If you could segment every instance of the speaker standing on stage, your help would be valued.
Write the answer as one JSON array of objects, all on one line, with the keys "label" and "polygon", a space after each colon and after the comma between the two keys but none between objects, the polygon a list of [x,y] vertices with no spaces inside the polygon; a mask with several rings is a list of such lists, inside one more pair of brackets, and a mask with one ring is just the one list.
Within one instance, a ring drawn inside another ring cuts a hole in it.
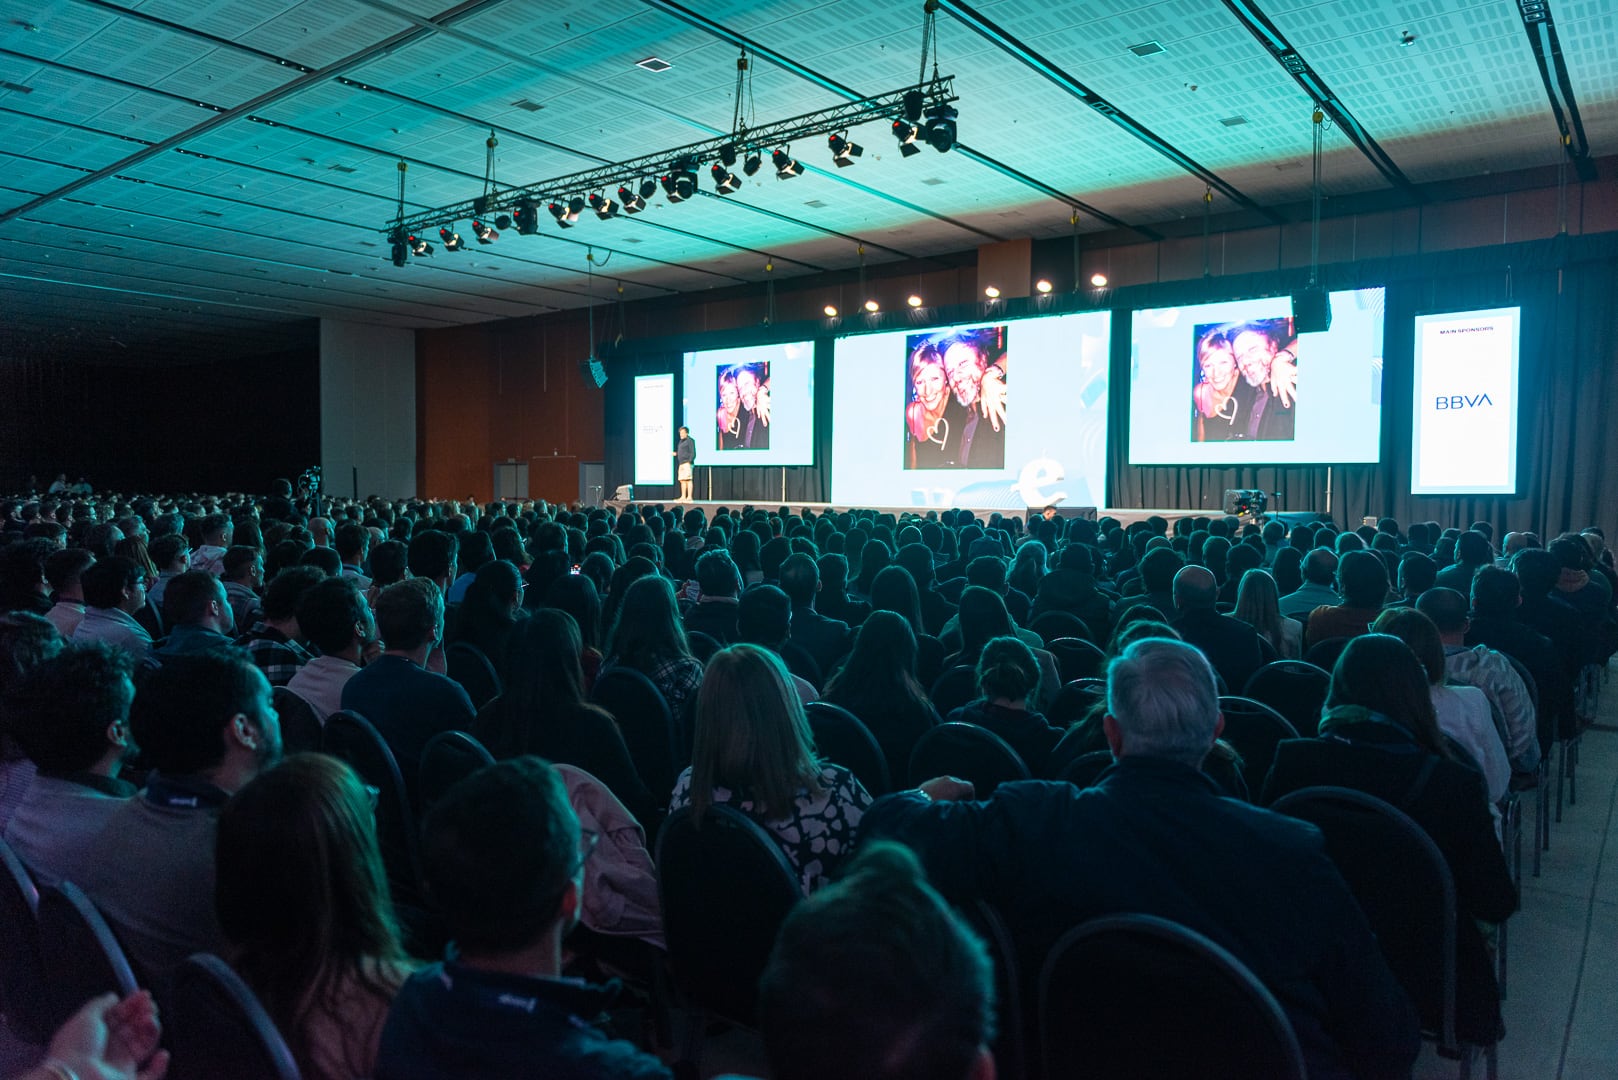
[{"label": "speaker standing on stage", "polygon": [[678,466],[677,475],[680,485],[679,501],[688,502],[693,500],[693,476],[696,453],[696,445],[687,428],[683,426],[678,429],[679,437],[676,448],[673,452]]}]

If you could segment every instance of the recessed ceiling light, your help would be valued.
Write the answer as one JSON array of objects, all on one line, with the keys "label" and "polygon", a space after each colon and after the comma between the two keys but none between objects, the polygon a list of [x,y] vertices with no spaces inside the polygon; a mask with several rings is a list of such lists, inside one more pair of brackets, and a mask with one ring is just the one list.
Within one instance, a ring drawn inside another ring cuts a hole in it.
[{"label": "recessed ceiling light", "polygon": [[11,92],[25,93],[33,93],[33,88],[28,86],[8,81],[0,81],[0,89]]},{"label": "recessed ceiling light", "polygon": [[526,98],[511,102],[512,106],[530,112],[538,112],[546,107],[542,104]]},{"label": "recessed ceiling light", "polygon": [[863,306],[866,311],[872,313],[876,313],[879,309],[880,305],[875,299],[869,299],[865,301]]},{"label": "recessed ceiling light", "polygon": [[1104,273],[1096,272],[1091,276],[1090,281],[1093,287],[1098,288],[1104,288],[1108,283],[1108,278]]},{"label": "recessed ceiling light", "polygon": [[947,182],[947,181],[941,178],[926,178],[921,181],[924,185],[931,186],[941,185]]},{"label": "recessed ceiling light", "polygon": [[993,285],[988,285],[984,291],[987,298],[994,299],[998,298],[1001,294],[999,288]]},{"label": "recessed ceiling light", "polygon": [[912,293],[907,299],[907,304],[913,308],[920,308],[923,304],[923,300],[921,296]]},{"label": "recessed ceiling light", "polygon": [[1228,127],[1238,126],[1247,124],[1248,122],[1244,116],[1237,115],[1223,118],[1218,121],[1221,125]]},{"label": "recessed ceiling light", "polygon": [[1155,39],[1127,47],[1129,51],[1140,57],[1144,57],[1161,53],[1167,50]]},{"label": "recessed ceiling light", "polygon": [[1051,292],[1053,287],[1051,282],[1046,279],[1041,279],[1035,283],[1036,290],[1043,294],[1047,294]]},{"label": "recessed ceiling light", "polygon": [[637,66],[641,67],[649,71],[656,72],[666,71],[672,67],[672,63],[655,56],[651,56],[635,62]]},{"label": "recessed ceiling light", "polygon": [[838,314],[838,309],[835,305],[827,304],[823,309],[824,314],[829,318],[835,318]]}]

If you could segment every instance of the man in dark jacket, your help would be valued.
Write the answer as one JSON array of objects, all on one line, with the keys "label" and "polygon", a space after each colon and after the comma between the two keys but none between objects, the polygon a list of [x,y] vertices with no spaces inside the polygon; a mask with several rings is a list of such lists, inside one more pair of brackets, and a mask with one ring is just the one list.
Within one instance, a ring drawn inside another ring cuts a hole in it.
[{"label": "man in dark jacket", "polygon": [[1084,621],[1093,641],[1104,642],[1111,631],[1111,601],[1098,587],[1095,572],[1095,558],[1088,546],[1071,542],[1059,554],[1055,568],[1041,579],[1032,607],[1031,620],[1036,621],[1048,611],[1066,611]]},{"label": "man in dark jacket", "polygon": [[1058,936],[1087,918],[1136,911],[1168,918],[1209,936],[1241,959],[1277,998],[1293,1023],[1312,1079],[1407,1077],[1419,1045],[1415,1013],[1385,963],[1359,907],[1325,852],[1318,829],[1225,797],[1198,769],[1222,726],[1211,669],[1200,653],[1181,643],[1154,638],[1135,643],[1114,663],[1109,675],[1109,710],[1103,725],[1117,763],[1089,790],[1040,780],[1002,784],[988,802],[953,801],[971,798],[970,786],[944,777],[877,801],[861,821],[861,836],[898,838],[921,855],[931,882],[950,900],[987,899],[1003,913],[1024,963],[1038,963]]},{"label": "man in dark jacket", "polygon": [[780,581],[791,602],[792,614],[789,640],[809,653],[823,675],[834,670],[837,663],[851,649],[852,637],[847,623],[821,615],[814,605],[820,586],[818,568],[814,559],[806,554],[798,553],[791,556],[782,564]]},{"label": "man in dark jacket", "polygon": [[1202,566],[1185,566],[1176,574],[1173,583],[1174,606],[1178,613],[1171,624],[1184,640],[1201,650],[1224,682],[1229,693],[1240,694],[1252,674],[1267,661],[1275,658],[1274,652],[1248,624],[1216,611],[1217,583],[1211,572]]}]

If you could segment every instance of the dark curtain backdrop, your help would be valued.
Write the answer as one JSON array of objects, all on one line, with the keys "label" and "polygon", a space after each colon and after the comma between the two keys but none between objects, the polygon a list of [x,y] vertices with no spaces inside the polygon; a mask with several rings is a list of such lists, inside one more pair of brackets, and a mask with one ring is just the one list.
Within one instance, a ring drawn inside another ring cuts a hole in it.
[{"label": "dark curtain backdrop", "polygon": [[[1487,520],[1499,531],[1530,528],[1544,535],[1596,523],[1618,530],[1609,513],[1618,501],[1618,290],[1618,235],[1553,240],[1324,267],[1321,280],[1330,290],[1386,286],[1381,463],[1332,467],[1332,512],[1337,521],[1355,524],[1364,516],[1460,523]],[[1514,305],[1522,306],[1519,408],[1519,492],[1517,496],[1417,497],[1409,493],[1414,318],[1417,314]],[[1325,465],[1233,468],[1138,467],[1127,464],[1130,312],[1137,309],[1289,293],[1305,285],[1306,273],[1293,271],[1149,285],[1117,290],[1110,299],[1114,317],[1108,453],[1108,504],[1113,507],[1219,512],[1226,488],[1256,488],[1281,494],[1271,509],[1325,511],[1328,478]],[[628,481],[633,471],[633,374],[675,371],[678,396],[681,352],[796,339],[827,333],[823,323],[800,323],[790,327],[748,328],[627,344],[612,359],[606,401],[608,488]],[[787,502],[827,502],[831,486],[832,339],[816,338],[816,465],[785,470]],[[775,504],[782,497],[780,468],[712,468],[698,461],[696,497]],[[936,312],[940,325],[982,317],[975,307]],[[642,498],[673,499],[678,487],[638,489]],[[885,330],[905,325],[898,316]]]},{"label": "dark curtain backdrop", "polygon": [[86,477],[96,489],[123,491],[264,491],[275,477],[294,477],[320,460],[319,359],[317,346],[299,351],[180,366],[124,366],[73,359],[0,358],[0,491],[18,491],[31,473],[45,487],[59,472]]}]

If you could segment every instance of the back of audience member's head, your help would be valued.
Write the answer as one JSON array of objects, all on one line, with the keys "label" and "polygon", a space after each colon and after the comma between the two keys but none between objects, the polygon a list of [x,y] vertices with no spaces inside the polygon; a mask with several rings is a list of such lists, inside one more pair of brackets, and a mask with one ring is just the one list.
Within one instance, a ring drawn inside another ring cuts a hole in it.
[{"label": "back of audience member's head", "polygon": [[448,578],[457,565],[458,542],[456,535],[437,529],[427,529],[416,532],[410,539],[407,550],[407,563],[410,573],[416,577],[436,581]]},{"label": "back of audience member's head", "polygon": [[1493,553],[1489,538],[1477,531],[1467,531],[1458,536],[1455,552],[1455,560],[1457,564],[1476,567],[1489,563],[1493,557]]},{"label": "back of audience member's head", "polygon": [[577,574],[565,574],[553,580],[544,594],[544,605],[564,612],[572,617],[576,625],[584,648],[599,650],[601,646],[601,603],[598,592],[592,580],[581,572]]},{"label": "back of audience member's head", "polygon": [[610,634],[609,653],[625,664],[644,671],[663,661],[691,655],[672,586],[667,579],[654,572],[636,579],[624,590],[622,601],[616,612]]},{"label": "back of audience member's head", "polygon": [[807,554],[792,554],[782,563],[780,571],[780,586],[788,596],[794,608],[803,608],[812,604],[819,587],[819,573],[814,559]]},{"label": "back of audience member's head", "polygon": [[119,608],[125,601],[125,590],[130,589],[144,577],[144,572],[129,558],[114,556],[108,559],[98,561],[81,574],[81,586],[87,606],[106,609]]},{"label": "back of audience member's head", "polygon": [[1014,635],[991,638],[982,647],[976,666],[976,682],[982,698],[990,702],[1004,699],[1013,702],[1023,702],[1037,695],[1040,679],[1039,667],[1031,649]]},{"label": "back of audience member's head", "polygon": [[442,632],[444,616],[443,595],[432,581],[423,577],[414,577],[387,587],[378,595],[374,613],[378,631],[387,650],[410,651],[437,641]]},{"label": "back of audience member's head", "polygon": [[1561,569],[1576,571],[1588,571],[1593,563],[1589,547],[1576,537],[1564,535],[1556,538],[1545,549],[1556,559]]},{"label": "back of audience member's head", "polygon": [[1398,638],[1408,646],[1420,662],[1431,686],[1442,685],[1447,677],[1443,643],[1437,627],[1429,616],[1414,608],[1401,607],[1386,609],[1370,626],[1371,633],[1386,634]]},{"label": "back of audience member's head", "polygon": [[1213,573],[1204,566],[1188,565],[1175,574],[1173,581],[1173,597],[1176,608],[1183,611],[1213,610],[1217,602],[1218,588]]},{"label": "back of audience member's head", "polygon": [[265,588],[262,603],[263,616],[267,620],[281,621],[296,616],[303,594],[315,585],[327,579],[325,573],[318,568],[294,566],[286,568],[269,580]]},{"label": "back of audience member's head", "polygon": [[1170,548],[1157,548],[1146,553],[1139,564],[1140,580],[1145,592],[1167,592],[1172,589],[1174,577],[1184,567],[1184,560]]},{"label": "back of audience member's head", "polygon": [[258,563],[262,556],[257,548],[245,545],[234,545],[227,549],[222,559],[223,572],[222,579],[228,581],[241,581],[247,578],[254,565]]},{"label": "back of audience member's head", "polygon": [[70,548],[54,552],[46,559],[44,566],[45,577],[53,592],[57,593],[74,588],[80,584],[81,576],[96,561],[90,550],[79,548]]},{"label": "back of audience member's head", "polygon": [[702,597],[735,597],[740,590],[740,571],[727,551],[720,549],[703,552],[695,564],[695,573]]},{"label": "back of audience member's head", "polygon": [[1316,548],[1309,551],[1302,562],[1302,574],[1305,581],[1310,584],[1330,586],[1335,585],[1338,566],[1338,557],[1334,552],[1326,548]]},{"label": "back of audience member's head", "polygon": [[785,591],[775,586],[761,583],[748,587],[740,596],[737,615],[737,640],[777,650],[788,640],[791,624],[791,602]]},{"label": "back of audience member's head", "polygon": [[925,592],[934,582],[934,568],[931,550],[919,543],[913,543],[900,548],[895,563],[911,575],[919,591]]},{"label": "back of audience member's head", "polygon": [[1372,633],[1352,638],[1335,665],[1325,706],[1328,711],[1344,706],[1358,706],[1397,723],[1411,733],[1425,750],[1439,756],[1446,756],[1430,694],[1428,673],[1414,651],[1400,638],[1384,633]]},{"label": "back of audience member's head", "polygon": [[1532,598],[1544,597],[1558,582],[1561,567],[1554,556],[1542,549],[1529,548],[1518,552],[1512,559],[1512,571],[1518,577],[1523,595]]},{"label": "back of audience member's head", "polygon": [[842,879],[797,906],[784,922],[760,984],[760,1019],[774,1080],[824,1080],[829,1077],[858,1077],[864,1080],[967,1080],[988,1075],[993,1070],[988,1048],[996,1031],[993,971],[983,943],[929,885],[913,853],[891,841],[864,846]]},{"label": "back of audience member's head", "polygon": [[1107,675],[1108,687],[1107,710],[1118,731],[1117,754],[1164,758],[1199,769],[1218,733],[1221,723],[1214,672],[1202,652],[1182,642],[1153,637],[1134,641],[1110,662]]},{"label": "back of audience member's head", "polygon": [[[822,585],[822,591],[832,597],[843,597],[846,593],[849,569],[847,557],[840,552],[833,551],[817,558],[817,569]],[[837,537],[842,534],[832,534]]]},{"label": "back of audience member's head", "polygon": [[712,789],[717,786],[748,790],[760,815],[767,819],[790,816],[798,791],[820,789],[820,769],[803,706],[783,662],[769,649],[742,642],[719,651],[708,662],[696,700],[690,789],[693,813],[700,815],[712,800]]},{"label": "back of audience member's head", "polygon": [[996,555],[983,555],[972,559],[966,566],[965,577],[970,586],[986,588],[998,594],[1004,594],[1007,590],[1007,567],[1005,559]]},{"label": "back of audience member's head", "polygon": [[267,767],[280,756],[280,732],[274,708],[270,706],[268,682],[258,668],[239,652],[221,649],[171,657],[142,679],[130,713],[131,730],[144,762],[162,775],[174,777],[194,776],[216,768],[225,761],[228,739],[252,750],[260,767]]},{"label": "back of audience member's head", "polygon": [[1418,598],[1416,608],[1434,622],[1441,634],[1452,635],[1465,633],[1468,625],[1469,602],[1466,596],[1456,590],[1447,588],[1435,588],[1427,591]]},{"label": "back of audience member's head", "polygon": [[372,583],[381,587],[385,587],[404,579],[408,572],[408,548],[403,542],[396,540],[387,540],[373,547],[369,554]]},{"label": "back of audience member's head", "polygon": [[296,610],[299,628],[303,635],[324,654],[335,655],[348,649],[357,638],[363,643],[373,631],[370,609],[353,578],[335,577],[321,580],[302,591]]},{"label": "back of audience member's head", "polygon": [[1015,635],[1015,629],[1003,599],[998,592],[973,584],[962,591],[958,616],[962,647],[962,662],[970,662],[991,638]]},{"label": "back of audience member's head", "polygon": [[366,557],[370,543],[370,532],[360,524],[349,522],[339,527],[336,531],[333,543],[342,563],[353,565],[360,565]]},{"label": "back of audience member's head", "polygon": [[1521,588],[1517,576],[1510,571],[1491,566],[1479,568],[1473,579],[1471,591],[1471,610],[1475,615],[1505,619],[1512,618],[1520,602]]},{"label": "back of audience member's head", "polygon": [[1418,551],[1407,551],[1401,558],[1398,571],[1399,589],[1406,598],[1414,599],[1433,587],[1439,568],[1436,562],[1430,557]]},{"label": "back of audience member's head", "polygon": [[1373,553],[1361,550],[1347,552],[1342,555],[1338,568],[1339,589],[1345,606],[1361,608],[1380,608],[1386,600],[1388,588],[1387,568],[1381,557]]},{"label": "back of audience member's head", "polygon": [[563,779],[551,765],[536,757],[520,757],[490,765],[452,786],[424,817],[420,849],[423,881],[437,911],[442,915],[461,955],[474,960],[504,956],[533,947],[558,928],[563,933],[578,919],[583,866],[578,819],[569,802]]},{"label": "back of audience member's head", "polygon": [[215,850],[215,911],[233,950],[233,964],[275,1021],[305,1076],[324,1075],[339,1064],[343,1075],[363,1075],[368,1062],[332,1061],[333,1047],[322,1036],[332,1025],[349,1021],[356,1001],[370,997],[374,1008],[385,1008],[396,990],[388,972],[405,960],[377,838],[369,793],[358,775],[342,760],[323,754],[297,754],[253,779],[220,812]]},{"label": "back of audience member's head", "polygon": [[338,576],[342,571],[342,561],[335,549],[328,547],[312,547],[299,554],[298,565],[313,566],[318,567],[329,576]]},{"label": "back of audience member's head", "polygon": [[874,611],[858,628],[850,654],[840,670],[830,678],[825,689],[826,699],[836,702],[855,699],[866,693],[876,693],[890,687],[903,686],[913,699],[924,699],[924,691],[916,678],[917,642],[908,622],[902,616],[890,611]]},{"label": "back of audience member's head", "polygon": [[4,727],[43,774],[63,776],[92,769],[122,742],[126,754],[133,746],[128,734],[128,717],[134,693],[132,677],[133,664],[128,654],[98,642],[70,643],[23,674],[6,698]]},{"label": "back of audience member's head", "polygon": [[219,605],[228,611],[228,604],[223,601],[223,591],[217,579],[209,572],[202,570],[192,570],[178,575],[170,581],[163,595],[163,612],[165,624],[171,627],[199,624],[210,616],[219,614],[214,605]]}]

